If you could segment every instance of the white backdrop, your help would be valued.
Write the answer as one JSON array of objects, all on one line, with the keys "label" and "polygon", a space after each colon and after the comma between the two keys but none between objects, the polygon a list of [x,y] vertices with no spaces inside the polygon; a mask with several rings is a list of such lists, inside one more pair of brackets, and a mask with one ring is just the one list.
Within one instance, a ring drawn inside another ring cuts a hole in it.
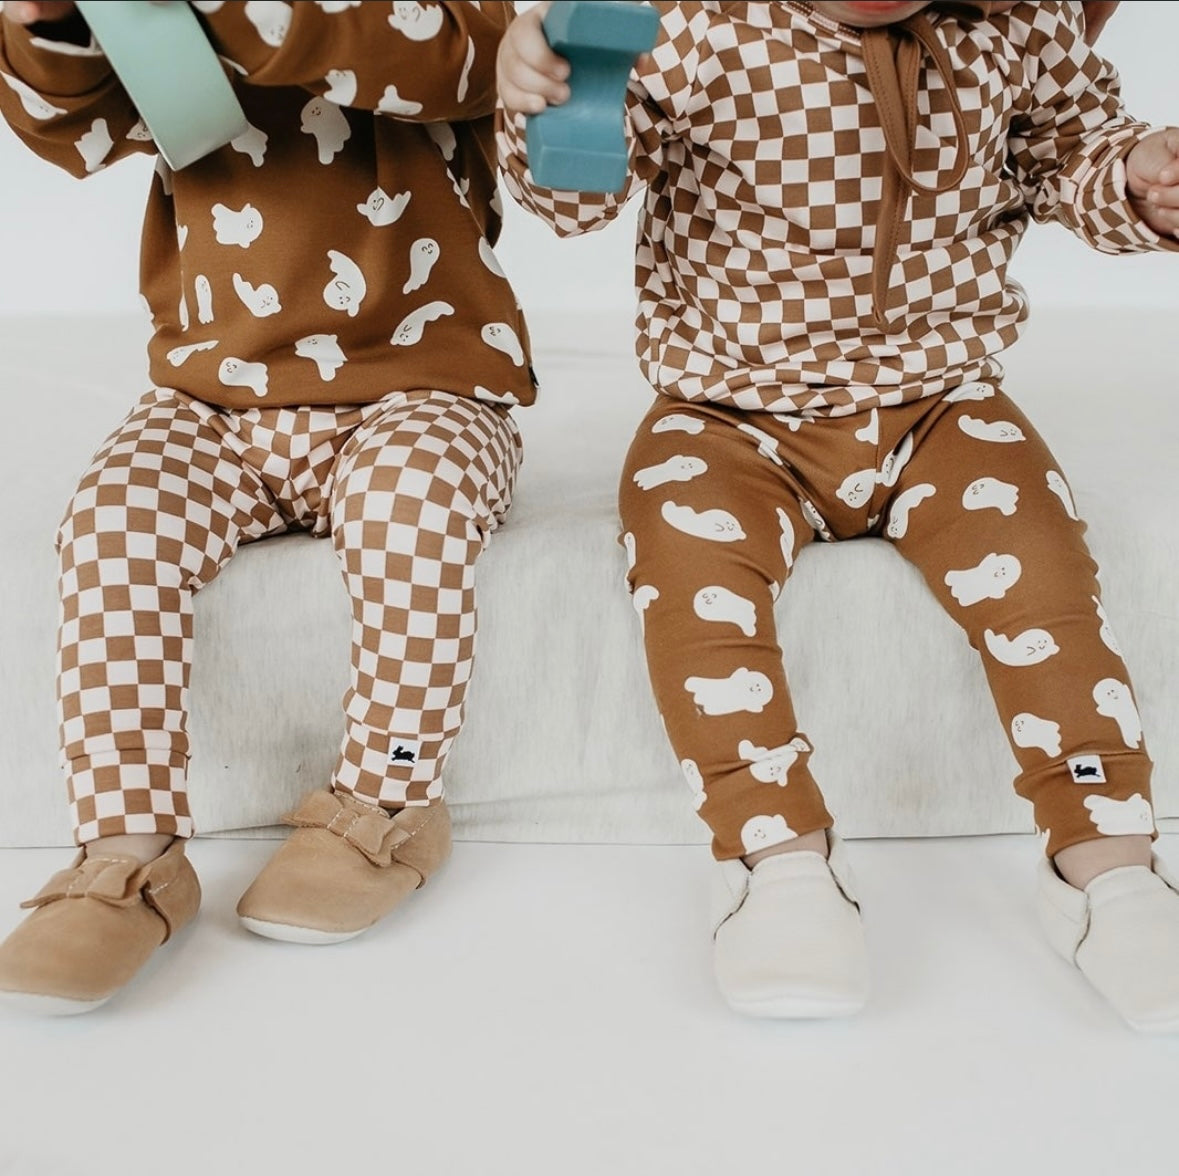
[{"label": "white backdrop", "polygon": [[[3,201],[0,219],[0,314],[123,312],[136,309],[138,228],[149,176],[147,161],[131,160],[81,183],[39,161],[0,122],[0,182]],[[508,202],[506,230],[499,251],[526,311],[620,311],[631,306],[631,262],[634,222],[631,214],[602,232],[577,240],[559,241],[545,228]],[[1153,256],[1112,259],[1095,255],[1060,228],[1034,229],[1022,248],[1016,270],[1038,306],[1133,306],[1179,308],[1179,262],[1175,257]],[[1120,66],[1127,104],[1139,118],[1179,124],[1179,90],[1174,55],[1179,39],[1179,5],[1127,0],[1102,38],[1102,50]]]}]

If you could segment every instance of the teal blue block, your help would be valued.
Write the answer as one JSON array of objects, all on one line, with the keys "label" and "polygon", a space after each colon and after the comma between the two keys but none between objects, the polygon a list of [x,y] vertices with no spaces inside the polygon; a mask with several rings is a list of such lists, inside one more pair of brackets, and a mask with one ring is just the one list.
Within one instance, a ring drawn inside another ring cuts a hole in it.
[{"label": "teal blue block", "polygon": [[219,60],[189,4],[178,0],[78,0],[77,6],[151,134],[163,159],[177,171],[246,132],[250,127]]},{"label": "teal blue block", "polygon": [[542,25],[551,48],[570,62],[570,100],[527,119],[526,139],[530,170],[537,185],[554,189],[612,193],[624,187],[627,173],[627,151],[624,127],[626,85],[636,57],[654,48],[660,22],[656,9],[626,0],[555,0]]}]

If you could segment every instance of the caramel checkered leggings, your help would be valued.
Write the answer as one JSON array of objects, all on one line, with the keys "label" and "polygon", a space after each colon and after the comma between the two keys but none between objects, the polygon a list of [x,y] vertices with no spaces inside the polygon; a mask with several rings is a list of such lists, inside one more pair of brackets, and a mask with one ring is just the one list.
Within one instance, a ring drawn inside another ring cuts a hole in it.
[{"label": "caramel checkered leggings", "polygon": [[919,569],[938,600],[979,650],[1004,727],[1019,765],[1016,790],[1031,801],[1049,853],[1104,835],[1153,834],[1149,762],[1128,675],[1104,611],[1097,577],[1067,485],[1048,449],[1013,403],[990,384],[972,383],[943,396],[835,419],[776,416],[659,398],[637,431],[624,469],[620,505],[633,599],[642,619],[651,680],[667,731],[719,859],[739,857],[833,824],[809,767],[811,741],[797,728],[774,624],[773,605],[803,547],[817,537],[830,541],[869,535],[882,536]]},{"label": "caramel checkered leggings", "polygon": [[508,509],[521,454],[519,434],[506,410],[446,393],[394,393],[369,406],[220,410],[172,390],[158,389],[146,395],[97,453],[69,505],[58,535],[61,609],[58,648],[58,687],[61,748],[78,843],[120,833],[172,833],[186,838],[194,832],[186,792],[188,688],[193,630],[192,594],[215,577],[241,544],[298,528],[332,538],[353,610],[351,682],[343,701],[345,731],[331,786],[383,806],[425,804],[442,795],[441,769],[461,724],[477,629],[473,564]]}]

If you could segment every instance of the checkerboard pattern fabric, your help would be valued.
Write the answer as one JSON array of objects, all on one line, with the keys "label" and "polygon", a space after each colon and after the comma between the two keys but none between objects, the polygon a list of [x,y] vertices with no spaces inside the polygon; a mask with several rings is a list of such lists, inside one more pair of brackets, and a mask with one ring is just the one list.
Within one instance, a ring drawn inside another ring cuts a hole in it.
[{"label": "checkerboard pattern fabric", "polygon": [[506,409],[446,393],[397,393],[360,407],[219,409],[170,389],[149,393],[100,449],[78,486],[59,531],[61,613],[58,648],[59,717],[62,752],[78,843],[120,833],[194,833],[186,792],[188,684],[192,656],[192,594],[213,579],[241,544],[297,528],[333,538],[353,610],[352,682],[345,701],[345,736],[333,785],[384,805],[423,804],[441,795],[440,773],[459,726],[473,655],[475,612],[473,568],[476,557],[508,509],[521,451],[518,431]]},{"label": "checkerboard pattern fabric", "polygon": [[[888,214],[884,178],[891,165],[881,107],[865,65],[865,36],[827,19],[803,2],[697,2],[657,2],[661,36],[648,62],[632,75],[626,110],[633,168],[623,191],[607,196],[540,189],[528,171],[522,117],[499,117],[498,147],[509,191],[562,235],[594,230],[612,219],[629,199],[645,189],[636,259],[638,351],[647,378],[657,390],[690,401],[713,401],[752,411],[838,416],[938,394],[966,381],[1002,374],[994,355],[1014,342],[1027,310],[1025,294],[1006,269],[1030,219],[1060,221],[1093,247],[1112,253],[1171,247],[1138,220],[1128,203],[1122,157],[1149,129],[1123,112],[1114,69],[1084,44],[1079,5],[1046,0],[974,22],[935,5],[919,18],[946,51],[948,79],[924,49],[918,81],[909,191],[894,220]],[[884,287],[890,292],[882,325],[873,307],[873,257],[879,233],[895,228],[897,239]],[[962,145],[954,107],[963,113],[967,162],[964,178],[947,191]],[[899,50],[908,34],[903,26],[889,31]]]}]

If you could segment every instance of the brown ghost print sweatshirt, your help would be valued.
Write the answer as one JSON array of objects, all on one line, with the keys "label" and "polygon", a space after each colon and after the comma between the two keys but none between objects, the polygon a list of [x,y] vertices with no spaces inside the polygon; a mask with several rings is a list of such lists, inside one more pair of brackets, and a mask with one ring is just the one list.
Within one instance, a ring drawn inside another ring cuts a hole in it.
[{"label": "brown ghost print sweatshirt", "polygon": [[[492,251],[502,223],[495,183],[493,130],[495,51],[514,9],[501,2],[257,2],[193,3],[250,122],[249,130],[224,148],[174,174],[159,157],[148,197],[141,247],[141,289],[155,327],[149,350],[151,380],[220,406],[369,403],[394,390],[439,390],[512,405],[534,400],[526,329],[515,296]],[[0,113],[34,152],[82,179],[132,154],[156,153],[149,132],[98,46],[64,41],[58,25],[24,27],[0,19]]]}]

